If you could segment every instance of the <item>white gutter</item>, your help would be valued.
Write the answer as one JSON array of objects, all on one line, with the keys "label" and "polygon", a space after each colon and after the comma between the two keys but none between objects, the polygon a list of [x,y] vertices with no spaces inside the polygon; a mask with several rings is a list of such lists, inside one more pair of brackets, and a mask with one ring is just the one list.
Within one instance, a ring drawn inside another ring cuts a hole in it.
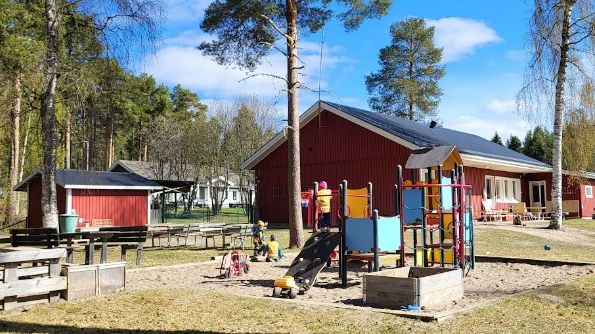
[{"label": "white gutter", "polygon": [[160,186],[117,186],[95,185],[71,185],[67,184],[63,186],[66,189],[81,189],[104,190],[161,190],[164,188]]},{"label": "white gutter", "polygon": [[551,172],[553,168],[549,167],[541,167],[524,163],[507,160],[496,159],[492,158],[488,158],[480,156],[461,153],[462,158],[465,166],[470,167],[480,167],[485,168],[485,164],[495,168],[488,168],[493,169],[506,171],[510,171],[511,167],[518,169],[523,172]]}]

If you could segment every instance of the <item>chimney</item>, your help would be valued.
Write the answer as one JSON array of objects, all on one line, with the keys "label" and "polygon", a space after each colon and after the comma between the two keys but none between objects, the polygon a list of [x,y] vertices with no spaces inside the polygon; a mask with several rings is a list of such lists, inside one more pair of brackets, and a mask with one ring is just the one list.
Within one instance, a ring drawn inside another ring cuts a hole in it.
[{"label": "chimney", "polygon": [[429,127],[433,129],[437,124],[437,122],[433,120],[430,122],[430,123]]}]

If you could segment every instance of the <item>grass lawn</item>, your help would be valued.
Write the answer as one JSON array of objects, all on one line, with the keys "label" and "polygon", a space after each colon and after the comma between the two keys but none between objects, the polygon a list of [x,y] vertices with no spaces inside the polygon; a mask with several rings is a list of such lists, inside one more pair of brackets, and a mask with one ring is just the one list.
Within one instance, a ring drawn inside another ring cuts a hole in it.
[{"label": "grass lawn", "polygon": [[563,226],[584,230],[592,232],[595,232],[595,220],[589,219],[568,219],[563,222]]},{"label": "grass lawn", "polygon": [[[557,260],[569,260],[595,262],[595,247],[558,241],[553,241],[519,232],[485,228],[485,229],[475,229],[476,255],[483,255],[506,256],[531,258]],[[544,243],[552,244],[552,250],[544,250]]]},{"label": "grass lawn", "polygon": [[85,332],[136,333],[304,333],[403,333],[407,332],[428,333],[542,333],[546,328],[548,332],[575,333],[585,333],[595,328],[595,318],[592,313],[595,306],[595,275],[588,275],[576,281],[533,291],[519,297],[509,298],[440,323],[426,323],[384,314],[361,311],[316,308],[287,303],[280,300],[258,300],[193,290],[162,290],[125,293],[91,300],[42,306],[23,312],[0,314],[0,332],[17,333],[41,332],[48,333],[80,333],[83,327]]}]

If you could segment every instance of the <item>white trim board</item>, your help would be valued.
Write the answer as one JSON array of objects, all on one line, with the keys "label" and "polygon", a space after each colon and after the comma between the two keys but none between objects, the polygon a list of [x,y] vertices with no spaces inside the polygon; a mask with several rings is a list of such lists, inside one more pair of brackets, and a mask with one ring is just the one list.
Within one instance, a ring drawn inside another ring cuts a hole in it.
[{"label": "white trim board", "polygon": [[[390,140],[413,150],[415,149],[419,149],[420,147],[416,145],[368,123],[352,116],[323,102],[319,101],[312,106],[300,116],[300,130],[313,119],[317,116],[320,111],[325,110],[341,117],[364,128],[380,135]],[[251,169],[273,151],[286,141],[283,131],[274,137],[244,162],[241,166],[242,169]]]},{"label": "white trim board", "polygon": [[160,186],[118,186],[96,185],[71,185],[67,184],[63,186],[66,189],[80,189],[103,190],[161,190],[164,188]]},{"label": "white trim board", "polygon": [[[300,116],[300,130],[323,110],[333,113],[349,121],[403,146],[413,150],[421,148],[413,143],[350,115],[336,108],[321,101],[318,101]],[[551,172],[551,167],[542,167],[533,165],[526,163],[494,158],[489,158],[471,154],[460,153],[465,166],[508,171],[513,172],[525,173],[546,172]],[[251,169],[286,141],[284,133],[280,132],[244,162],[241,166],[242,169]]]}]

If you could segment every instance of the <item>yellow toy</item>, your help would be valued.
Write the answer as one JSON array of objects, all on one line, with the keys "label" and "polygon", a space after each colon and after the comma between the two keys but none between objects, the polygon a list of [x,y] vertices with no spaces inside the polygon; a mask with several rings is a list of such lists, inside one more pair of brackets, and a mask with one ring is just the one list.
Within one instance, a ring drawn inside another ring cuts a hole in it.
[{"label": "yellow toy", "polygon": [[293,276],[284,276],[279,278],[274,281],[273,297],[279,297],[283,294],[287,295],[291,300],[297,297],[299,289],[295,281]]}]

